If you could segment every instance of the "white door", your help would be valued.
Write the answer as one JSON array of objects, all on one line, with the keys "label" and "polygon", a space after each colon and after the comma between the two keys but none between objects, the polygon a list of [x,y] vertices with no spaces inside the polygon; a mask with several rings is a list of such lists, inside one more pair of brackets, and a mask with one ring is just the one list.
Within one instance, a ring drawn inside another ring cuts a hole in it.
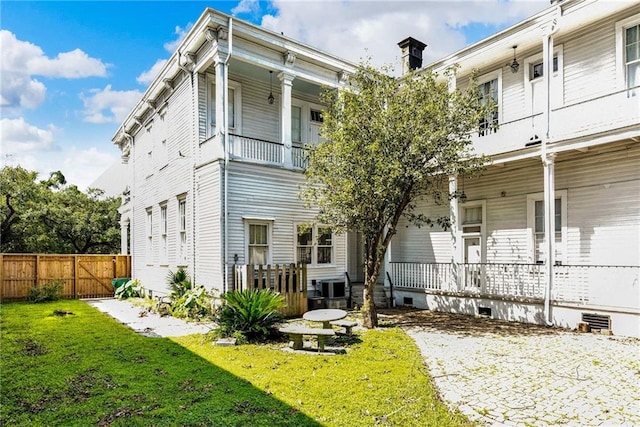
[{"label": "white door", "polygon": [[316,144],[323,141],[323,140],[320,134],[320,127],[322,123],[322,116],[320,111],[318,110],[311,109],[310,112],[309,129],[308,142],[312,144]]},{"label": "white door", "polygon": [[480,288],[482,275],[482,255],[481,240],[479,236],[477,237],[463,237],[464,257],[464,268],[465,268],[463,276],[464,289],[468,290]]}]

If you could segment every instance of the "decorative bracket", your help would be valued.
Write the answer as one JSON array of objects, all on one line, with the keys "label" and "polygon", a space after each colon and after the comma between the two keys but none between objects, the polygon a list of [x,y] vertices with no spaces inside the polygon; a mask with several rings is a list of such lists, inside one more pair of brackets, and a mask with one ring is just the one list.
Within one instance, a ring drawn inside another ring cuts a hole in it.
[{"label": "decorative bracket", "polygon": [[293,53],[289,51],[283,54],[283,56],[284,64],[289,67],[293,67],[295,63],[296,57],[295,53]]}]

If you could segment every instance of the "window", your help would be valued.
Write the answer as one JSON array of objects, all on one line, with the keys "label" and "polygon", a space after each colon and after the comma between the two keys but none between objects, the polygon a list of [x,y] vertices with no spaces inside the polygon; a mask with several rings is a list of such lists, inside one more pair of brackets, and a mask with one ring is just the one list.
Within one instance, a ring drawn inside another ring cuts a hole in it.
[{"label": "window", "polygon": [[627,80],[627,88],[632,88],[640,85],[640,24],[627,28],[626,27],[625,36],[625,68]]},{"label": "window", "polygon": [[[524,76],[525,106],[527,113],[533,115],[539,114],[544,112],[546,95],[545,86],[545,79],[542,78],[544,74],[543,63],[543,52],[524,59]],[[550,106],[553,108],[560,108],[564,103],[563,49],[563,44],[554,45],[551,81]]]},{"label": "window", "polygon": [[640,86],[640,14],[636,14],[626,19],[616,23],[616,57],[618,74],[619,86],[626,89],[637,88],[628,92],[628,96],[634,96],[638,94],[637,86]]},{"label": "window", "polygon": [[147,236],[146,255],[147,262],[150,263],[153,261],[153,215],[152,208],[147,208],[146,213],[146,232]]},{"label": "window", "polygon": [[269,223],[248,223],[248,259],[250,265],[264,265],[270,263],[269,258]]},{"label": "window", "polygon": [[160,205],[160,227],[161,249],[161,262],[166,264],[168,253],[167,230],[168,230],[167,221],[167,207],[166,202]]},{"label": "window", "polygon": [[314,122],[322,123],[323,121],[322,112],[318,110],[312,110],[314,109],[310,110],[310,120]]},{"label": "window", "polygon": [[494,109],[481,119],[479,124],[478,135],[483,136],[491,134],[496,132],[498,123],[500,122],[502,98],[502,69],[481,77],[478,81],[478,88],[480,100],[483,105],[493,104]]},{"label": "window", "polygon": [[333,260],[333,233],[329,227],[310,227],[303,225],[296,225],[296,261],[300,263],[316,265],[327,264],[331,264]]},{"label": "window", "polygon": [[[531,250],[533,263],[544,264],[546,258],[544,208],[544,204],[543,193],[533,195],[529,195],[528,198],[529,207],[528,212],[528,221],[532,234],[532,241]],[[566,190],[556,191],[555,208],[555,257],[556,263],[562,263],[566,261],[564,246],[566,239]]]},{"label": "window", "polygon": [[302,140],[302,108],[298,106],[291,106],[291,134],[292,142],[301,142]]},{"label": "window", "polygon": [[[529,76],[530,80],[532,80],[543,76],[543,63],[544,62],[540,61],[535,63],[530,64],[530,68],[531,67]],[[553,62],[553,71],[555,74],[558,70],[558,57],[554,55]]]},{"label": "window", "polygon": [[[229,81],[229,85],[227,97],[228,113],[228,125],[229,129],[239,130],[240,126],[240,96],[241,92],[239,83]],[[211,84],[210,101],[210,123],[212,136],[215,132],[216,124],[216,88],[215,84]]]},{"label": "window", "polygon": [[179,198],[178,201],[178,228],[178,264],[186,264],[187,258],[187,231],[186,198]]}]

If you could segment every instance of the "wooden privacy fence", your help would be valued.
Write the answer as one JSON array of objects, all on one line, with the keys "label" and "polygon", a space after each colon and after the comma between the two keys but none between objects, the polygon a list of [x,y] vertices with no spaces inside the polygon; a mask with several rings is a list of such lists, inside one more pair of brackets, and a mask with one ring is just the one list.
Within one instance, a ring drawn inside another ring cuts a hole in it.
[{"label": "wooden privacy fence", "polygon": [[307,273],[305,264],[285,264],[277,265],[236,265],[234,269],[234,290],[255,289],[270,289],[281,294],[284,298],[286,305],[280,312],[283,316],[289,317],[300,316],[307,311]]},{"label": "wooden privacy fence", "polygon": [[86,298],[109,297],[115,295],[111,279],[118,278],[131,277],[131,255],[62,255],[40,254],[0,254],[0,300],[5,301],[26,299],[31,288],[48,284],[57,281],[63,283],[62,298],[73,299]]}]

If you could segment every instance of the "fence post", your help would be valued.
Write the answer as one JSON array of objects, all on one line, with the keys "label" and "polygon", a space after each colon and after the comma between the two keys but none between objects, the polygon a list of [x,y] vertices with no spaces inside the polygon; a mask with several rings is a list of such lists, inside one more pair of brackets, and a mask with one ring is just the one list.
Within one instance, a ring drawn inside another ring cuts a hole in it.
[{"label": "fence post", "polygon": [[0,300],[1,302],[4,298],[4,291],[5,287],[4,276],[4,261],[3,254],[0,253]]},{"label": "fence post", "polygon": [[79,270],[78,266],[79,260],[77,255],[78,254],[74,255],[74,267],[73,290],[73,298],[77,300],[77,287],[79,279]]}]

